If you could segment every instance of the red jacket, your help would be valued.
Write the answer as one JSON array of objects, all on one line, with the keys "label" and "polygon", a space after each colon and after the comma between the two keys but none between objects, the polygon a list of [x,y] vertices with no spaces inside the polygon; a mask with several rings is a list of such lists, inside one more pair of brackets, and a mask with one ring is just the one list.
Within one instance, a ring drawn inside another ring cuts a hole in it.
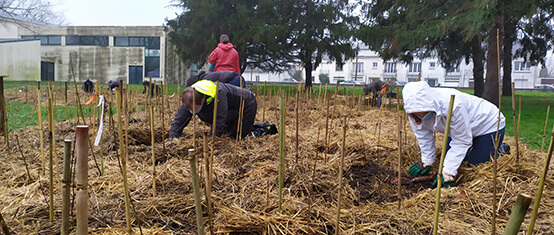
[{"label": "red jacket", "polygon": [[217,48],[213,50],[208,59],[210,64],[215,64],[214,72],[221,71],[232,71],[241,74],[239,63],[239,59],[238,52],[236,51],[231,43],[219,43]]}]

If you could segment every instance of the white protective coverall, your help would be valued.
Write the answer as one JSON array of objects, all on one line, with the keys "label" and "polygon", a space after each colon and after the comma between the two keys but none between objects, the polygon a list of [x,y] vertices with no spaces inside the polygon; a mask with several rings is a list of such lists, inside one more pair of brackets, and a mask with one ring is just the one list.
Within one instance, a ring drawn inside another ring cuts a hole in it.
[{"label": "white protective coverall", "polygon": [[505,117],[500,113],[500,126],[497,128],[498,120],[499,110],[495,105],[484,99],[449,88],[431,88],[425,81],[407,83],[404,88],[403,92],[404,108],[407,113],[434,111],[436,114],[428,120],[422,121],[419,125],[410,117],[410,124],[420,145],[422,161],[424,165],[430,165],[434,163],[436,159],[435,139],[433,135],[434,131],[444,133],[450,100],[450,95],[455,95],[455,99],[452,113],[449,138],[451,138],[450,147],[445,157],[443,172],[445,175],[456,176],[459,168],[473,142],[473,138],[483,135],[495,132],[505,127]]}]

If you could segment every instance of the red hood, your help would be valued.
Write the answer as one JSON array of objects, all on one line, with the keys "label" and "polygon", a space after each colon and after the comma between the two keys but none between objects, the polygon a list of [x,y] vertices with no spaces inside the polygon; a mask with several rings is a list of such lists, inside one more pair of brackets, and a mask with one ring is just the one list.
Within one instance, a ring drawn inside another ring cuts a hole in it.
[{"label": "red hood", "polygon": [[228,51],[234,48],[234,46],[230,43],[220,43],[218,44],[218,48],[219,48],[225,51]]}]

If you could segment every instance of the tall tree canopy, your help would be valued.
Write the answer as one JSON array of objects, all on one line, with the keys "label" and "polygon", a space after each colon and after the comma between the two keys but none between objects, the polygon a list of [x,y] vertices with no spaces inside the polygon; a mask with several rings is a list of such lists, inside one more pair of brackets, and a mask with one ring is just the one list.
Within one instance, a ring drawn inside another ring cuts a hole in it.
[{"label": "tall tree canopy", "polygon": [[[185,64],[196,63],[204,65],[210,53],[217,44],[219,35],[224,33],[229,35],[233,44],[239,53],[241,69],[243,72],[247,67],[256,67],[269,71],[278,72],[290,69],[291,65],[296,62],[301,62],[306,69],[306,77],[311,78],[312,68],[317,67],[324,57],[335,60],[339,63],[354,56],[355,52],[352,48],[352,32],[355,28],[356,18],[345,14],[348,10],[349,4],[345,1],[284,0],[279,1],[267,0],[216,0],[212,1],[196,0],[180,0],[184,12],[175,19],[168,20],[167,25],[170,39],[177,47],[178,52]],[[306,86],[311,86],[311,79],[306,79]]]},{"label": "tall tree canopy", "polygon": [[[469,61],[470,57],[474,64],[475,93],[498,105],[498,77],[497,28],[499,32],[499,42],[503,43],[505,11],[512,16],[512,12],[506,9],[516,8],[521,11],[513,16],[517,20],[526,15],[533,15],[538,1],[533,1],[522,7],[520,1],[512,0],[491,0],[487,1],[467,0],[455,0],[450,1],[436,0],[422,2],[411,0],[404,1],[384,0],[370,1],[365,9],[367,22],[359,31],[359,37],[386,60],[393,59],[409,62],[415,57],[424,58],[437,55],[444,67],[448,68],[455,65],[464,58]],[[487,70],[485,85],[482,87],[483,62],[486,62]],[[486,60],[483,59],[483,45],[486,45]]]},{"label": "tall tree canopy", "polygon": [[[54,5],[48,1],[42,0],[0,0],[0,16],[5,18],[10,19],[17,23],[21,20],[26,20],[30,21],[34,23],[39,23],[54,24],[59,25],[63,24],[65,19],[62,13],[54,10]],[[0,23],[2,23],[2,19],[0,17]]]}]

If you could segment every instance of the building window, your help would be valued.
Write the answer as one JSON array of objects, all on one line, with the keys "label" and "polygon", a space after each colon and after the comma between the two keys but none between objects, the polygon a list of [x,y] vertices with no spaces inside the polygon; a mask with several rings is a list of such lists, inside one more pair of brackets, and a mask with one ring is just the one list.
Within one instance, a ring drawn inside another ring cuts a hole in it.
[{"label": "building window", "polygon": [[448,73],[460,73],[460,69],[456,67],[457,68],[450,68],[445,71]]},{"label": "building window", "polygon": [[150,77],[160,77],[160,53],[161,55],[160,46],[160,37],[132,37],[114,36],[114,46],[120,46],[143,47],[145,48],[144,52],[145,56],[145,76]]},{"label": "building window", "polygon": [[81,45],[100,46],[108,46],[108,36],[66,36],[66,45]]},{"label": "building window", "polygon": [[385,68],[384,72],[387,73],[396,73],[396,62],[386,62],[385,64]]},{"label": "building window", "polygon": [[529,62],[525,62],[517,61],[519,62],[514,62],[514,71],[530,71],[530,67],[531,67]]},{"label": "building window", "polygon": [[260,80],[260,76],[258,75],[256,75],[255,78],[258,83]]},{"label": "building window", "polygon": [[434,62],[430,62],[429,65],[430,68],[435,68],[436,67],[436,63]]},{"label": "building window", "polygon": [[343,71],[343,64],[336,64],[336,71]]},{"label": "building window", "polygon": [[363,71],[363,62],[357,62],[359,63],[354,62],[353,65],[354,69],[353,73],[354,72],[362,73]]},{"label": "building window", "polygon": [[376,62],[371,63],[373,64],[373,68],[377,68],[378,67],[378,63]]},{"label": "building window", "polygon": [[25,39],[34,39],[39,40],[41,41],[41,45],[61,45],[61,36],[40,36],[36,35],[38,36],[23,36],[20,38]]},{"label": "building window", "polygon": [[409,66],[409,73],[420,73],[421,71],[421,63],[410,63]]}]

